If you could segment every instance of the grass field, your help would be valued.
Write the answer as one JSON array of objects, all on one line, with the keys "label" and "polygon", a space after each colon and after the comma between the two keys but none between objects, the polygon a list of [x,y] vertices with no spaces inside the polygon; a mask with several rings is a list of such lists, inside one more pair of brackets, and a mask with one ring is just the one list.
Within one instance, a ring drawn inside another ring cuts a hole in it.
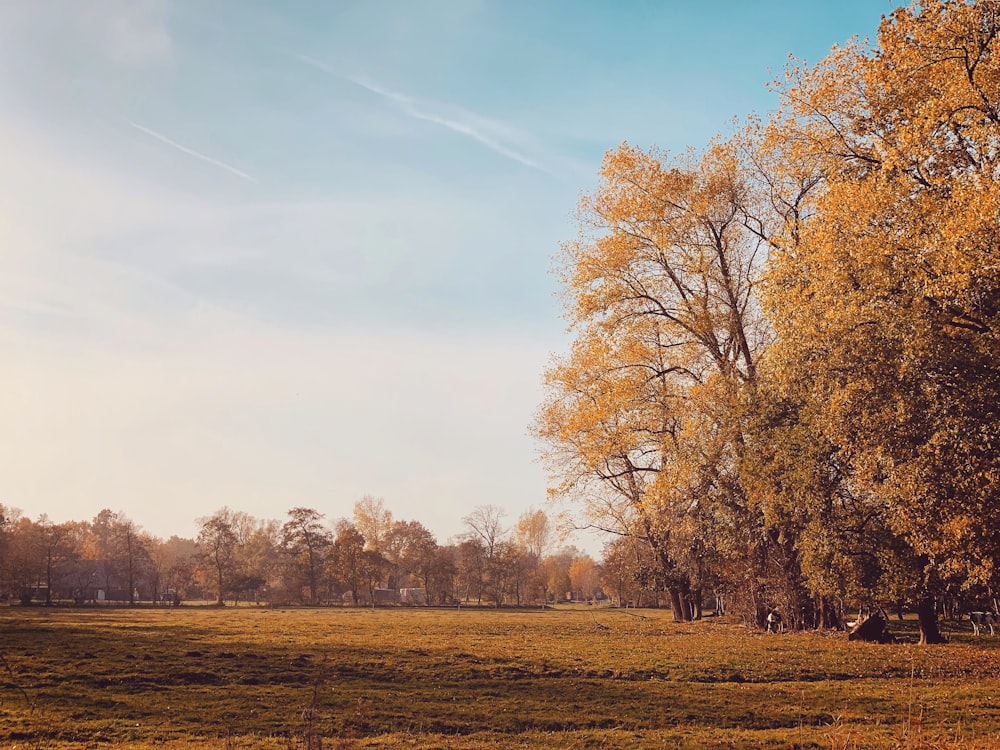
[{"label": "grass field", "polygon": [[949,646],[849,644],[842,633],[758,634],[735,623],[712,619],[684,625],[672,623],[669,612],[571,609],[544,612],[411,609],[225,609],[186,607],[174,610],[2,608],[0,621],[0,748],[188,747],[260,748],[493,748],[691,747],[748,748],[1000,748],[1000,640],[955,633]]}]

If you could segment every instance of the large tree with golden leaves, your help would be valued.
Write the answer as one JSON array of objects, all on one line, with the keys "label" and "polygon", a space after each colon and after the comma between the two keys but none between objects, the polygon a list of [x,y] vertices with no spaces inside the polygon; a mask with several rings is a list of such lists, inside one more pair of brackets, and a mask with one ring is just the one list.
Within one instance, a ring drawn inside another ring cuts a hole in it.
[{"label": "large tree with golden leaves", "polygon": [[1000,3],[934,0],[896,11],[883,21],[873,50],[858,42],[835,52],[817,67],[791,69],[782,92],[782,108],[768,132],[771,162],[791,170],[805,162],[815,165],[820,180],[803,221],[775,239],[767,302],[779,339],[773,356],[777,377],[812,405],[818,427],[850,465],[853,484],[882,503],[889,526],[910,544],[919,564],[918,605],[923,643],[940,640],[934,613],[934,593],[948,576],[968,582],[995,582],[994,561],[1000,551],[1000,187]]},{"label": "large tree with golden leaves", "polygon": [[[644,538],[652,546],[671,591],[676,614],[691,616],[687,591],[696,586],[707,548],[722,546],[726,534],[729,547],[752,564],[746,580],[758,580],[767,543],[744,496],[736,473],[742,444],[739,414],[741,393],[757,381],[757,358],[767,334],[754,290],[765,249],[763,225],[754,212],[759,198],[740,159],[739,142],[717,143],[703,155],[674,157],[624,144],[606,156],[598,190],[581,202],[581,238],[565,247],[561,265],[568,315],[576,336],[570,356],[556,362],[547,373],[548,396],[536,425],[557,479],[555,494],[583,498],[590,522]],[[768,604],[750,583],[749,608],[756,619],[763,618]]]}]

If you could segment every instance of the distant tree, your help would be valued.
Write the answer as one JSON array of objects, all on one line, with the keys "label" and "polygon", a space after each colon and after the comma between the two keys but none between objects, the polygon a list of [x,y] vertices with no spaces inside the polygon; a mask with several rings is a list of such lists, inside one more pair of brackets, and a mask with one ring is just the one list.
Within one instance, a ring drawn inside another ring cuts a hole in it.
[{"label": "distant tree", "polygon": [[547,582],[547,588],[558,602],[565,600],[566,594],[571,592],[572,588],[569,572],[573,561],[580,553],[574,547],[562,548],[555,553],[545,557],[542,566]]},{"label": "distant tree", "polygon": [[116,528],[118,514],[106,507],[100,511],[91,522],[91,533],[85,554],[98,563],[105,593],[109,598],[115,589],[115,583],[120,573],[121,563]]},{"label": "distant tree", "polygon": [[223,507],[212,515],[198,519],[199,527],[197,542],[200,548],[200,557],[214,574],[216,591],[216,604],[223,607],[229,589],[230,581],[238,572],[238,558],[236,554],[237,538],[233,520],[234,513],[227,507]]},{"label": "distant tree", "polygon": [[438,545],[434,535],[422,524],[416,521],[397,521],[392,525],[386,539],[387,557],[395,566],[397,588],[412,580],[420,586],[426,589],[432,570]]},{"label": "distant tree", "polygon": [[456,595],[460,600],[468,602],[474,598],[477,604],[482,603],[485,590],[487,566],[486,547],[479,538],[466,538],[456,546],[454,556],[456,568]]},{"label": "distant tree", "polygon": [[44,513],[39,518],[36,526],[37,530],[36,538],[40,557],[43,564],[46,590],[45,603],[49,607],[52,603],[53,583],[60,567],[75,558],[79,555],[78,537],[75,533],[75,526],[71,523],[54,524],[47,517]]},{"label": "distant tree", "polygon": [[374,605],[376,589],[380,588],[391,565],[376,549],[365,549],[360,556],[360,576],[366,587],[369,601]]},{"label": "distant tree", "polygon": [[492,588],[491,596],[498,606],[509,602],[521,607],[530,595],[530,584],[535,566],[535,558],[523,547],[511,541],[502,541],[496,546],[493,559],[490,564],[490,572],[488,579]]},{"label": "distant tree", "polygon": [[319,599],[319,587],[325,560],[325,555],[333,540],[330,533],[322,523],[323,514],[313,509],[301,507],[297,507],[288,511],[289,520],[282,526],[281,535],[282,548],[292,562],[294,568],[305,582],[309,592],[309,603],[315,605]]},{"label": "distant tree", "polygon": [[10,593],[11,587],[11,558],[12,538],[21,515],[21,510],[0,504],[0,593]]},{"label": "distant tree", "polygon": [[531,509],[527,511],[520,516],[514,528],[514,541],[519,544],[531,555],[540,560],[547,552],[552,541],[553,533],[552,524],[544,511]]},{"label": "distant tree", "polygon": [[468,515],[462,519],[468,530],[467,535],[471,538],[478,540],[483,546],[487,560],[491,560],[495,553],[496,546],[503,538],[505,530],[501,522],[506,512],[501,508],[494,505],[479,505]]},{"label": "distant tree", "polygon": [[7,541],[7,571],[11,590],[20,600],[22,604],[30,604],[36,592],[40,591],[44,576],[45,565],[42,557],[39,553],[43,546],[40,526],[29,518],[22,516],[9,526]]},{"label": "distant tree", "polygon": [[601,568],[601,587],[614,598],[619,606],[626,606],[629,602],[634,606],[642,606],[643,586],[639,585],[642,578],[643,556],[651,559],[652,553],[648,546],[634,537],[616,536],[607,542],[603,549],[603,564]]},{"label": "distant tree", "polygon": [[392,513],[386,509],[383,498],[365,494],[354,506],[353,517],[355,525],[365,539],[368,550],[382,551],[393,520]]},{"label": "distant tree", "polygon": [[162,557],[162,563],[164,590],[171,589],[174,593],[175,600],[179,598],[189,598],[194,592],[196,570],[201,553],[198,543],[194,540],[179,537],[174,535],[160,545],[159,552]]},{"label": "distant tree", "polygon": [[336,525],[335,536],[327,561],[328,576],[341,585],[350,593],[353,604],[358,606],[361,593],[365,590],[366,582],[364,561],[362,556],[365,549],[365,539],[356,526],[348,520],[342,520]]},{"label": "distant tree", "polygon": [[529,510],[521,515],[513,531],[513,540],[525,553],[524,563],[527,567],[526,574],[528,587],[538,593],[537,597],[544,606],[548,601],[548,577],[542,573],[542,561],[551,543],[553,532],[548,516],[542,510]]},{"label": "distant tree", "polygon": [[600,578],[600,571],[595,561],[588,554],[575,558],[570,567],[569,574],[573,591],[582,599],[591,600],[601,593]]},{"label": "distant tree", "polygon": [[255,583],[246,590],[247,596],[252,595],[259,600],[262,593],[268,596],[277,582],[281,564],[281,523],[275,520],[255,520],[253,527],[246,536],[242,548],[242,560],[241,569],[246,581]]},{"label": "distant tree", "polygon": [[127,587],[129,605],[136,604],[137,580],[141,572],[148,567],[149,553],[145,544],[145,539],[138,524],[123,513],[119,511],[114,528],[115,539],[123,565]]},{"label": "distant tree", "polygon": [[434,554],[434,558],[425,584],[429,603],[445,604],[454,601],[456,597],[456,581],[458,570],[456,559],[456,547],[451,545],[437,547]]}]

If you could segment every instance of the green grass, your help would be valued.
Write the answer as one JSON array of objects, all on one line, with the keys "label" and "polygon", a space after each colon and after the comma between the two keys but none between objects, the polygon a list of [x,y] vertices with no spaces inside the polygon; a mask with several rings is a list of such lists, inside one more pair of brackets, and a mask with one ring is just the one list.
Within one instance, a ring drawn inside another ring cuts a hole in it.
[{"label": "green grass", "polygon": [[[717,747],[722,748],[1000,748],[1000,640],[955,633],[949,646],[849,644],[843,634],[758,634],[719,619],[675,625],[667,612],[645,611],[639,616],[616,610],[505,611],[398,609],[371,610],[331,609],[294,610],[187,608],[164,610],[6,608],[0,614],[0,748],[164,747],[271,748],[303,747],[307,722],[326,747],[517,748]],[[312,703],[316,718],[304,722],[303,711]]]}]

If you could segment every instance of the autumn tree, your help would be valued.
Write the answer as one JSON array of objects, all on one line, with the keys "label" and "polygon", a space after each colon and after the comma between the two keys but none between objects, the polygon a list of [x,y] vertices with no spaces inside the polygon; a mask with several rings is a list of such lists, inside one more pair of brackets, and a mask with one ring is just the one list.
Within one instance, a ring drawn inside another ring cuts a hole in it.
[{"label": "autumn tree", "polygon": [[0,593],[9,593],[11,589],[11,569],[13,538],[17,524],[21,516],[20,509],[0,504]]},{"label": "autumn tree", "polygon": [[342,519],[336,526],[334,539],[327,560],[328,576],[349,592],[354,605],[358,605],[360,595],[365,589],[365,577],[362,553],[365,549],[365,539],[354,523]]},{"label": "autumn tree", "polygon": [[656,567],[651,548],[644,541],[633,536],[619,536],[612,537],[604,546],[602,552],[601,587],[620,606],[648,606],[657,604],[657,594],[655,590],[648,594],[649,583],[656,578],[647,575],[647,571]]},{"label": "autumn tree", "polygon": [[804,221],[774,239],[767,303],[780,340],[774,352],[775,372],[793,394],[816,410],[815,423],[851,472],[851,484],[879,504],[889,527],[912,547],[922,643],[940,642],[934,600],[949,577],[973,583],[996,582],[994,562],[1000,549],[1000,378],[997,374],[1000,277],[995,244],[1000,226],[1000,39],[1000,6],[991,2],[929,0],[884,18],[874,49],[857,42],[835,51],[817,67],[792,67],[782,88],[782,107],[769,132],[772,161],[790,171],[806,160],[816,164],[822,180]]},{"label": "autumn tree", "polygon": [[502,541],[506,530],[503,525],[502,520],[506,512],[498,506],[488,504],[476,506],[473,511],[462,519],[467,529],[467,536],[480,542],[483,546],[487,560],[492,559],[495,553],[497,545]]},{"label": "autumn tree", "polygon": [[392,513],[386,509],[383,498],[367,494],[354,504],[353,515],[354,524],[365,539],[367,548],[378,551],[383,549],[385,540],[393,521]]},{"label": "autumn tree", "polygon": [[439,545],[435,551],[426,583],[427,594],[429,603],[445,604],[454,601],[456,597],[456,582],[458,571],[458,566],[456,560],[456,547],[452,545]]},{"label": "autumn tree", "polygon": [[281,566],[281,523],[273,519],[255,519],[251,518],[252,522],[244,533],[237,532],[241,547],[240,586],[239,591],[248,598],[252,596],[259,601],[262,595],[270,597],[271,592],[277,584]]},{"label": "autumn tree", "polygon": [[214,575],[216,587],[216,604],[223,607],[230,587],[230,582],[237,573],[238,557],[236,553],[237,535],[234,526],[234,512],[225,506],[212,515],[198,519],[199,529],[197,540],[202,560],[207,564]]},{"label": "autumn tree", "polygon": [[541,563],[542,572],[546,580],[546,587],[550,593],[550,598],[557,602],[565,600],[567,593],[571,592],[572,583],[568,574],[573,561],[578,554],[574,547],[560,550],[545,557]]},{"label": "autumn tree", "polygon": [[[466,537],[477,545],[481,558],[481,577],[477,599],[481,601],[484,591],[488,591],[497,606],[502,605],[503,579],[506,575],[508,566],[498,553],[502,545],[506,540],[505,536],[507,531],[502,522],[505,512],[502,508],[490,504],[475,506],[472,512],[462,519],[467,529]],[[474,552],[471,548],[465,552]]]},{"label": "autumn tree", "polygon": [[397,583],[400,585],[412,583],[427,590],[430,584],[435,563],[438,544],[432,532],[418,521],[397,521],[391,527],[388,536],[388,547],[392,552],[397,572]]},{"label": "autumn tree", "polygon": [[519,518],[513,530],[513,541],[525,554],[529,587],[537,591],[538,597],[543,606],[548,603],[549,593],[547,576],[543,574],[542,561],[551,544],[553,536],[553,527],[548,515],[542,510],[533,509],[524,512]]},{"label": "autumn tree", "polygon": [[[670,155],[625,144],[605,156],[599,189],[581,202],[581,238],[565,245],[560,264],[569,318],[576,336],[570,353],[546,372],[547,397],[535,426],[556,477],[555,496],[583,497],[589,524],[640,537],[651,545],[669,587],[676,617],[689,620],[691,588],[700,586],[698,570],[689,563],[700,559],[699,546],[729,543],[733,560],[750,566],[746,586],[757,587],[769,542],[738,481],[738,460],[743,447],[740,405],[743,393],[756,387],[759,356],[768,336],[755,292],[767,247],[754,180],[740,160],[742,142],[716,142],[703,154]],[[751,592],[751,615],[760,622],[767,611],[762,597]],[[726,540],[720,535],[738,528],[746,538]]]},{"label": "autumn tree", "polygon": [[486,547],[480,539],[467,537],[456,545],[454,554],[456,573],[455,581],[456,595],[460,601],[468,602],[474,598],[477,604],[481,604],[485,593],[487,566]]},{"label": "autumn tree", "polygon": [[362,582],[363,581],[369,602],[374,606],[376,590],[380,588],[391,566],[390,562],[379,552],[373,549],[366,549],[361,552],[359,563],[359,571]]},{"label": "autumn tree", "polygon": [[288,511],[289,520],[281,527],[281,546],[292,563],[293,569],[309,591],[309,602],[314,605],[319,602],[319,589],[326,553],[333,540],[330,533],[322,523],[323,514],[313,509],[301,507],[297,507]]},{"label": "autumn tree", "polygon": [[19,516],[8,525],[6,543],[6,572],[11,592],[17,596],[24,605],[30,604],[35,594],[40,590],[44,576],[44,567],[38,551],[43,547],[40,525],[25,516]]},{"label": "autumn tree", "polygon": [[595,561],[588,555],[581,555],[574,560],[570,567],[569,574],[573,592],[578,597],[585,600],[595,599],[601,592],[601,572]]},{"label": "autumn tree", "polygon": [[47,607],[53,603],[52,595],[55,578],[61,567],[79,554],[78,538],[73,522],[55,524],[43,513],[39,518],[34,530],[34,535],[39,563],[44,576],[45,588],[45,603]]},{"label": "autumn tree", "polygon": [[114,539],[122,565],[122,573],[127,587],[128,603],[134,606],[136,602],[137,582],[142,571],[147,567],[148,551],[141,527],[133,520],[127,517],[123,512],[119,512],[116,516],[113,528]]},{"label": "autumn tree", "polygon": [[118,514],[106,507],[100,511],[91,522],[91,535],[85,553],[88,557],[98,562],[102,583],[107,596],[111,597],[112,593],[115,589],[115,583],[121,571],[121,558],[116,525],[118,520]]}]

